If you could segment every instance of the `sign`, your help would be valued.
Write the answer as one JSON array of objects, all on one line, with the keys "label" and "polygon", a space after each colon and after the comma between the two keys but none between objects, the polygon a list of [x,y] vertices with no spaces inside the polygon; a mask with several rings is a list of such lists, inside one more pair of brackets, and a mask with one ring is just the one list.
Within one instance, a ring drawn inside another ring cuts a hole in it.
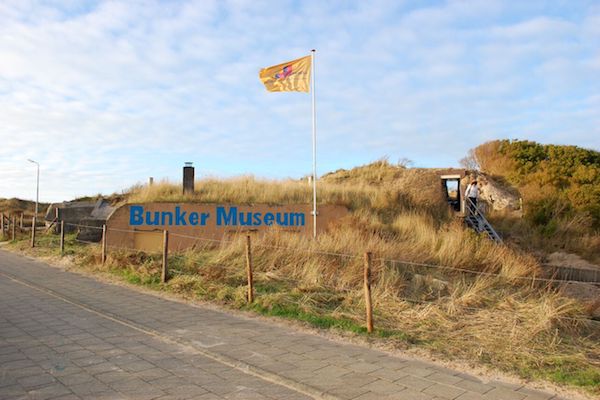
[{"label": "sign", "polygon": [[181,206],[175,206],[173,211],[146,211],[144,205],[133,205],[129,207],[129,225],[134,226],[207,226],[209,220],[214,219],[217,226],[270,226],[274,225],[284,227],[305,226],[306,222],[305,212],[265,212],[239,211],[238,207],[234,206],[217,206],[214,215],[208,212],[182,211]]},{"label": "sign", "polygon": [[[271,230],[279,230],[312,236],[313,229],[312,206],[307,204],[295,205],[268,205],[264,204],[250,205],[207,204],[191,203],[145,203],[124,205],[113,212],[107,221],[107,244],[112,247],[129,248],[150,251],[159,251],[161,247],[163,230],[169,230],[169,250],[180,250],[192,247],[202,239],[222,240],[229,235],[247,232],[265,232]],[[349,213],[344,206],[324,205],[318,208],[317,229],[322,233]]]}]

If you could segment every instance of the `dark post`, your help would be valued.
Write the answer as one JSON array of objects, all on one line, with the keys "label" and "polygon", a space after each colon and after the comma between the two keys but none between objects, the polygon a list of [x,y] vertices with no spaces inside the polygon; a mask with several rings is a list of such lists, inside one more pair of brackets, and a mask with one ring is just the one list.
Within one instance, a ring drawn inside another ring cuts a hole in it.
[{"label": "dark post", "polygon": [[248,287],[248,291],[247,296],[248,303],[253,303],[253,275],[251,247],[251,239],[250,235],[247,235],[246,240],[246,258]]},{"label": "dark post", "polygon": [[65,236],[64,227],[64,221],[60,221],[60,253],[62,257],[64,254],[64,240]]},{"label": "dark post", "polygon": [[164,229],[163,234],[163,249],[162,266],[161,281],[162,283],[166,283],[168,279],[168,231]]},{"label": "dark post", "polygon": [[186,162],[183,171],[183,194],[194,194],[194,167],[192,166],[192,162]]},{"label": "dark post", "polygon": [[3,237],[4,234],[4,212],[0,213],[0,233]]},{"label": "dark post", "polygon": [[16,218],[13,214],[11,228],[11,237],[12,241],[15,241],[16,237]]},{"label": "dark post", "polygon": [[36,217],[35,215],[32,219],[31,239],[31,247],[34,248],[35,246],[36,227]]},{"label": "dark post", "polygon": [[103,225],[102,230],[101,250],[101,263],[105,265],[107,254],[106,249],[107,251],[106,235],[107,231],[106,229],[106,225]]},{"label": "dark post", "polygon": [[371,293],[371,262],[372,256],[371,252],[366,252],[364,256],[365,261],[364,264],[364,284],[365,296],[366,310],[367,326],[367,330],[369,333],[373,332],[373,318],[372,314],[373,312],[372,308]]}]

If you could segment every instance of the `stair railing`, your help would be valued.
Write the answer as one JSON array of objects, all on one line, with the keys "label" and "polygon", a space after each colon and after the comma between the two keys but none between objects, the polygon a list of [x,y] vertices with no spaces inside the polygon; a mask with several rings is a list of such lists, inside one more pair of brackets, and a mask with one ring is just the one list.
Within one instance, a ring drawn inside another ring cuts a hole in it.
[{"label": "stair railing", "polygon": [[479,232],[486,230],[492,239],[498,243],[502,243],[502,239],[482,213],[474,202],[468,197],[466,197],[466,203],[467,205],[466,210],[469,215],[474,215],[478,223],[477,230]]}]

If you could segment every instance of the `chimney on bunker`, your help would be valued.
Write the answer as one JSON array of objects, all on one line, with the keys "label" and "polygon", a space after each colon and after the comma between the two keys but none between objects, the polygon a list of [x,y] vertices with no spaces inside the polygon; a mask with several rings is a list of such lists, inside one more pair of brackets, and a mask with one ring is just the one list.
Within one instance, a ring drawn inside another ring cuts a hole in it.
[{"label": "chimney on bunker", "polygon": [[194,194],[194,168],[192,162],[185,162],[183,169],[183,194]]}]

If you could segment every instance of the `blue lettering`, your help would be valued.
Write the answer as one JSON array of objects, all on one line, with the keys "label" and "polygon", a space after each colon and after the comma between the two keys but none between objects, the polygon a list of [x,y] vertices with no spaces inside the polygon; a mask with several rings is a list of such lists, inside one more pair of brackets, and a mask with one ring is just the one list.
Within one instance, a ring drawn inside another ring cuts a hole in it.
[{"label": "blue lettering", "polygon": [[[168,225],[172,225],[173,221],[173,216],[172,212],[162,212],[161,215],[161,225]],[[168,224],[166,222],[167,216],[168,218]]]},{"label": "blue lettering", "polygon": [[187,224],[185,220],[185,219],[187,212],[181,212],[181,210],[179,206],[178,206],[176,207],[175,208],[175,225],[179,226],[180,225],[186,226]]},{"label": "blue lettering", "polygon": [[225,211],[225,207],[217,207],[217,226],[226,225],[237,225],[237,207],[230,207],[228,214]]},{"label": "blue lettering", "polygon": [[262,225],[262,221],[261,219],[262,213],[258,212],[253,214],[253,224],[254,226],[258,226]]},{"label": "blue lettering", "polygon": [[206,220],[209,218],[210,214],[208,213],[201,213],[201,220],[200,224],[203,226],[207,225],[206,224]]},{"label": "blue lettering", "polygon": [[[160,214],[158,211],[154,212],[146,211],[146,217],[145,217],[147,226],[148,225],[159,225],[160,219]],[[152,220],[152,213],[154,217]]]},{"label": "blue lettering", "polygon": [[288,226],[288,219],[289,213],[283,213],[283,215],[285,218],[286,219],[282,219],[282,213],[277,213],[276,216],[276,221],[277,225],[284,226]]},{"label": "blue lettering", "polygon": [[[240,225],[249,226],[253,225],[252,224],[252,213],[250,212],[243,213],[243,212],[239,214],[239,219]],[[244,219],[244,218],[244,213],[246,217],[246,219]]]},{"label": "blue lettering", "polygon": [[305,214],[303,213],[291,213],[290,216],[290,226],[304,226],[305,224]]},{"label": "blue lettering", "polygon": [[197,212],[191,212],[189,218],[190,225],[198,225],[199,215]]},{"label": "blue lettering", "polygon": [[275,217],[273,213],[266,213],[264,217],[264,224],[270,226],[273,224],[273,221]]},{"label": "blue lettering", "polygon": [[137,206],[133,205],[131,206],[130,207],[130,225],[141,225],[144,223],[143,216],[144,209],[143,206]]}]

